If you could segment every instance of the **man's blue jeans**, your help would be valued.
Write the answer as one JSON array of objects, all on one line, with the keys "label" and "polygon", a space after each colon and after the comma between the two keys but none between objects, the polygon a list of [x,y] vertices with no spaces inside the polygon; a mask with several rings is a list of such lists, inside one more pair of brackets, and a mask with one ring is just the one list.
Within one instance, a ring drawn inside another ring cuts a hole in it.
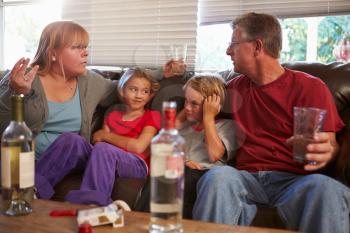
[{"label": "man's blue jeans", "polygon": [[219,223],[245,225],[249,225],[255,216],[257,211],[257,203],[263,204],[276,207],[281,219],[285,222],[287,229],[310,233],[349,233],[349,229],[350,189],[339,182],[331,178],[320,174],[304,175],[297,175],[285,172],[270,171],[266,171],[255,173],[250,173],[246,171],[240,171],[232,167],[226,166],[217,166],[208,171],[199,181],[197,185],[197,197],[193,211],[193,215],[194,219]]}]

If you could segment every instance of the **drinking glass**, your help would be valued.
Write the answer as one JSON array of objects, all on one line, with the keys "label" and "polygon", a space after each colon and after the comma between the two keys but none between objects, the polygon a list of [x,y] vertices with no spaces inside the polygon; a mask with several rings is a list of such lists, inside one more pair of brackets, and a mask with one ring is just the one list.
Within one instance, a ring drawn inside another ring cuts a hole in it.
[{"label": "drinking glass", "polygon": [[313,142],[314,134],[322,131],[322,130],[327,111],[323,109],[307,107],[293,107],[294,121],[294,129],[293,152],[293,156],[294,160],[302,163],[311,162],[305,160],[305,156],[307,153],[307,148],[306,148],[308,144]]},{"label": "drinking glass", "polygon": [[170,59],[172,60],[171,65],[171,71],[173,74],[174,75],[183,75],[185,71],[185,65],[187,54],[187,44],[173,44],[175,45],[170,45]]}]

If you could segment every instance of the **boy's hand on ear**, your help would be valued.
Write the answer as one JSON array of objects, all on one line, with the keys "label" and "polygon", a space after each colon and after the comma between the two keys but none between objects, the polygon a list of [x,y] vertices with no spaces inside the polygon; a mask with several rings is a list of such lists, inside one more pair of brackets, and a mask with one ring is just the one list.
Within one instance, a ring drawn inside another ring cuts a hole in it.
[{"label": "boy's hand on ear", "polygon": [[220,101],[220,96],[214,94],[214,95],[206,97],[203,104],[203,120],[206,120],[215,119],[215,116],[219,113],[221,108]]}]

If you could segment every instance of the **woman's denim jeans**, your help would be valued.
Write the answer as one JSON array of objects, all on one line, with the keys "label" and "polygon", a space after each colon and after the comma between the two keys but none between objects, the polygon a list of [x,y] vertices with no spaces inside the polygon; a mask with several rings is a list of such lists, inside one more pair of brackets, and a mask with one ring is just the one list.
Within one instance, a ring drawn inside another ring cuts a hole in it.
[{"label": "woman's denim jeans", "polygon": [[193,211],[193,215],[194,219],[219,223],[245,225],[249,225],[255,217],[257,210],[256,204],[259,203],[271,206],[276,207],[281,218],[285,222],[287,229],[310,233],[349,233],[349,227],[350,189],[332,178],[320,174],[302,175],[297,175],[285,172],[269,171],[264,171],[256,173],[250,173],[246,171],[240,171],[232,167],[226,166],[217,166],[208,171],[199,181],[197,185],[197,197]]}]

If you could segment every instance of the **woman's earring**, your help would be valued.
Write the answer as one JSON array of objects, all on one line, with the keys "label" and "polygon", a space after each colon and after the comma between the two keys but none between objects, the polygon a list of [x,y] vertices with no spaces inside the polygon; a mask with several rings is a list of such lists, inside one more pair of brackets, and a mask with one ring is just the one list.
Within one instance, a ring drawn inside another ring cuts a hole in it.
[{"label": "woman's earring", "polygon": [[52,58],[52,61],[56,61],[56,59],[54,55]]}]

